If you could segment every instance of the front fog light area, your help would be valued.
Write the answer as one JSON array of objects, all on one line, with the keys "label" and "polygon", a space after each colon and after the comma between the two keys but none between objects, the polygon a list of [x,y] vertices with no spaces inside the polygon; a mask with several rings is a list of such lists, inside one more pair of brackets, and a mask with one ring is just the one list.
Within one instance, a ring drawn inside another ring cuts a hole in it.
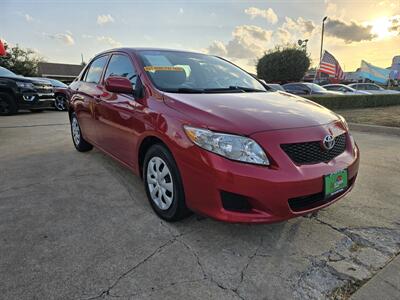
[{"label": "front fog light area", "polygon": [[35,100],[35,95],[23,95],[23,99],[26,101],[29,101],[30,102]]},{"label": "front fog light area", "polygon": [[216,133],[206,129],[184,126],[184,129],[188,137],[193,143],[202,148],[233,160],[249,163],[269,166],[269,161],[263,149],[253,140],[249,138],[241,136],[228,134]]}]

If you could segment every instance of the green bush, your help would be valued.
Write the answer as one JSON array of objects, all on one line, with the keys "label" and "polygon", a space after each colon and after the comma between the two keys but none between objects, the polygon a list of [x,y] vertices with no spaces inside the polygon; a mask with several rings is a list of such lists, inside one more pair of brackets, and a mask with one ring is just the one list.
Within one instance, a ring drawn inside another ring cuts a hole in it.
[{"label": "green bush", "polygon": [[257,69],[257,77],[264,80],[267,82],[278,82],[282,83],[301,80],[310,66],[310,60],[308,54],[303,50],[293,46],[293,47],[288,46],[284,48],[277,48],[268,52],[261,58],[259,60],[256,67]]},{"label": "green bush", "polygon": [[359,108],[378,107],[387,106],[400,105],[400,94],[393,94],[391,95],[349,95],[327,96],[304,96],[307,98],[317,103],[330,109],[346,109]]}]

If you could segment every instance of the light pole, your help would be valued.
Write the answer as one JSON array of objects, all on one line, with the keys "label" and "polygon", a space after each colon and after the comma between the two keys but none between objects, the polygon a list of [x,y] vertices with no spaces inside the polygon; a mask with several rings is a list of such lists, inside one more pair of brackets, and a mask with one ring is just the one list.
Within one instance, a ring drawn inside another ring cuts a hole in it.
[{"label": "light pole", "polygon": [[328,17],[326,16],[325,16],[322,21],[322,25],[321,40],[320,56],[320,63],[322,59],[323,45],[324,32],[325,22],[326,21]]}]

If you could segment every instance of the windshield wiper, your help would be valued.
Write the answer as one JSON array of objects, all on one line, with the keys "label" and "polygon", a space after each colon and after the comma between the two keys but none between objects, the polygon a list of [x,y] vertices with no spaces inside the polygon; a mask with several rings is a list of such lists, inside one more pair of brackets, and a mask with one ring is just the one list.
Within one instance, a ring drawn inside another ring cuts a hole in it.
[{"label": "windshield wiper", "polygon": [[206,91],[203,89],[187,88],[179,88],[175,89],[164,89],[165,92],[178,93],[203,93]]},{"label": "windshield wiper", "polygon": [[212,88],[204,89],[204,91],[209,92],[233,92],[231,91],[238,92],[267,92],[264,90],[262,90],[249,87],[237,86],[228,86],[230,87],[222,88]]}]

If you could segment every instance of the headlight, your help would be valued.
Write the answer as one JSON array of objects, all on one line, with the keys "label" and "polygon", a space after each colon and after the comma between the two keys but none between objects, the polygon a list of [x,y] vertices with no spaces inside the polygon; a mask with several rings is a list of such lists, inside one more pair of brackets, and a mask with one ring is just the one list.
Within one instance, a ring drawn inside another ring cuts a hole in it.
[{"label": "headlight", "polygon": [[338,114],[337,114],[341,121],[347,131],[349,131],[349,128],[347,122],[343,116]]},{"label": "headlight", "polygon": [[233,160],[262,165],[270,165],[269,161],[263,149],[252,139],[241,136],[227,134],[217,133],[204,129],[196,128],[188,126],[184,126],[184,129],[188,137],[193,143],[202,148],[228,158]]},{"label": "headlight", "polygon": [[34,85],[32,83],[26,82],[20,82],[16,81],[17,86],[21,88],[34,89]]}]

